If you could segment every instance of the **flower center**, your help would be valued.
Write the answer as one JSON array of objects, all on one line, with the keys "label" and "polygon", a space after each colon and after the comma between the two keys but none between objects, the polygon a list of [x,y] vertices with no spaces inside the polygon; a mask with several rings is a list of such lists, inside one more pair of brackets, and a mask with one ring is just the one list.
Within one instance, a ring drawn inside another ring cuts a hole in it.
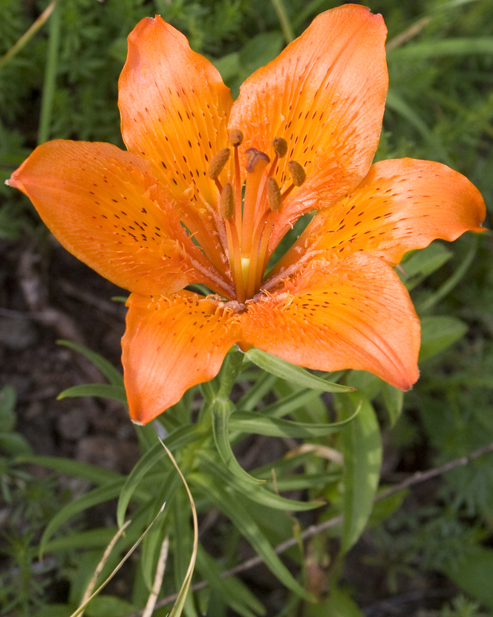
[{"label": "flower center", "polygon": [[[240,130],[234,128],[229,135],[229,146],[216,154],[209,165],[208,175],[215,182],[219,192],[217,211],[225,231],[226,247],[238,301],[242,303],[259,292],[269,257],[269,240],[272,230],[287,197],[295,187],[302,185],[306,177],[303,167],[296,160],[289,161],[287,167],[293,183],[282,193],[274,176],[279,159],[286,155],[288,148],[286,140],[278,136],[272,141],[273,160],[265,153],[254,148],[246,149],[246,179],[243,187],[239,156],[239,147],[244,139]],[[229,168],[228,181],[223,187],[218,177],[231,159],[231,147],[233,151],[233,157]]]}]

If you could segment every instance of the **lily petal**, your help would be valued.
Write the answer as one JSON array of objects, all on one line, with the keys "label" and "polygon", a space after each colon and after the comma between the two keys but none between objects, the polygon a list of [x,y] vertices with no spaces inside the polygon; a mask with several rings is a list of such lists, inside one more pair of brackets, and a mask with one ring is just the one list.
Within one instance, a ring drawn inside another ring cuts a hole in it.
[{"label": "lily petal", "polygon": [[271,276],[279,276],[302,258],[306,260],[317,251],[333,251],[340,255],[360,251],[377,256],[395,266],[407,251],[426,247],[434,239],[453,241],[468,230],[476,232],[484,231],[481,224],[486,215],[485,203],[478,189],[464,176],[440,163],[406,158],[382,161],[373,165],[368,175],[356,189],[333,206],[317,213],[305,231],[276,267]]},{"label": "lily petal", "polygon": [[227,282],[222,280],[186,234],[174,212],[173,203],[158,186],[147,162],[110,144],[56,140],[40,145],[12,176],[7,184],[21,190],[30,198],[44,222],[66,249],[103,276],[119,286],[138,293],[160,295],[177,291],[192,282],[210,283],[212,277],[217,287],[227,290]]},{"label": "lily petal", "polygon": [[223,83],[220,74],[207,59],[191,50],[185,36],[157,16],[153,19],[145,17],[128,36],[128,56],[119,81],[119,101],[123,138],[129,151],[140,154],[150,161],[154,173],[162,185],[169,187],[183,213],[184,221],[219,269],[222,261],[214,256],[221,251],[217,230],[210,207],[217,199],[217,187],[207,174],[208,166],[214,156],[227,145],[227,122],[232,102],[230,91]]},{"label": "lily petal", "polygon": [[210,380],[219,372],[224,357],[229,349],[239,339],[239,320],[232,309],[223,303],[185,291],[174,295],[154,299],[132,294],[126,303],[129,308],[126,322],[127,328],[122,340],[124,375],[124,381],[129,403],[130,415],[134,422],[144,424],[150,421],[166,409],[179,401],[186,390],[194,385]]},{"label": "lily petal", "polygon": [[257,301],[248,304],[248,312],[242,316],[242,334],[244,339],[256,347],[294,364],[317,370],[330,371],[352,368],[372,372],[394,386],[404,390],[409,389],[419,377],[417,363],[420,341],[420,326],[408,293],[393,270],[380,259],[359,252],[342,259],[313,261],[294,281],[287,281],[284,288]]},{"label": "lily petal", "polygon": [[286,165],[293,159],[303,166],[307,176],[304,185],[294,189],[285,203],[273,234],[271,245],[275,246],[290,224],[305,212],[329,205],[357,186],[368,172],[378,145],[388,84],[385,51],[386,28],[381,15],[373,15],[365,6],[345,5],[320,14],[302,35],[285,49],[278,58],[252,75],[241,87],[240,94],[231,111],[229,127],[242,129],[245,136],[242,149],[254,148],[268,153],[272,151],[271,141],[276,137],[285,138],[288,146],[287,156],[278,162],[275,177],[282,191],[292,183]]}]

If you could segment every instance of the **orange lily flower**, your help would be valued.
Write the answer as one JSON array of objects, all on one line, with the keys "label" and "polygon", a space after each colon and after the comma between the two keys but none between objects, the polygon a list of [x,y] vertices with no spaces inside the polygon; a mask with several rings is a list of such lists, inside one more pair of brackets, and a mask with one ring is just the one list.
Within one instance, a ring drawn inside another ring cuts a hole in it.
[{"label": "orange lily flower", "polygon": [[[191,50],[185,37],[159,17],[143,19],[129,36],[128,57],[118,85],[123,137],[129,152],[108,144],[56,140],[39,146],[7,182],[29,196],[45,223],[68,250],[111,281],[129,290],[127,329],[122,341],[124,377],[132,420],[146,423],[180,399],[187,388],[215,377],[229,348],[236,343],[244,350],[254,346],[299,366],[326,371],[350,368],[368,370],[400,389],[409,389],[418,378],[419,322],[407,292],[392,268],[407,250],[425,247],[435,238],[454,240],[467,230],[479,231],[486,210],[480,193],[465,177],[438,163],[406,159],[385,161],[372,165],[380,134],[388,83],[385,55],[386,30],[382,17],[359,5],[345,5],[319,15],[303,35],[288,46],[278,58],[246,80],[235,103],[212,63]],[[270,272],[264,274],[275,247],[300,216],[315,210],[316,215],[296,243]],[[213,291],[206,297],[184,289],[197,282]]]}]

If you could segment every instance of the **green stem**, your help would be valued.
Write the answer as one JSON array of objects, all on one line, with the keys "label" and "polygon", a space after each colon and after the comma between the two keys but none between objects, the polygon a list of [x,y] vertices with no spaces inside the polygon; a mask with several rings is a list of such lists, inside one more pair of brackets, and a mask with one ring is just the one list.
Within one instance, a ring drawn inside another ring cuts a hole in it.
[{"label": "green stem", "polygon": [[40,123],[38,135],[38,146],[48,140],[49,136],[55,90],[56,86],[56,77],[61,24],[61,18],[60,7],[59,5],[54,8],[49,25],[49,38],[46,67],[42,97]]},{"label": "green stem", "polygon": [[16,54],[20,52],[47,20],[56,6],[57,0],[53,0],[38,18],[18,40],[0,59],[0,69],[12,59]]},{"label": "green stem", "polygon": [[284,6],[281,0],[271,0],[273,6],[275,10],[279,20],[283,34],[285,39],[288,44],[294,40],[294,36],[293,31]]},{"label": "green stem", "polygon": [[240,372],[244,357],[244,353],[236,350],[229,353],[226,357],[220,375],[220,386],[217,394],[217,398],[224,399],[228,399],[239,373]]}]

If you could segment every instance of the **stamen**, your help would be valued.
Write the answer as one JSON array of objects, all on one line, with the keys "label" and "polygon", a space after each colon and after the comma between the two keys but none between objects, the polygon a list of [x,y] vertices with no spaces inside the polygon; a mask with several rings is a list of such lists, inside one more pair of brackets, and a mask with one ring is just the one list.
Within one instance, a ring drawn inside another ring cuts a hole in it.
[{"label": "stamen", "polygon": [[221,172],[229,159],[230,155],[230,148],[225,148],[217,153],[210,162],[208,170],[208,175],[210,179],[214,180],[218,179]]},{"label": "stamen", "polygon": [[237,129],[234,129],[229,132],[229,139],[228,141],[229,145],[234,146],[232,147],[237,147],[242,144],[243,138],[243,134],[241,130]]},{"label": "stamen", "polygon": [[271,211],[276,212],[281,208],[282,202],[281,194],[280,189],[276,181],[273,177],[269,177],[267,180],[266,188],[268,205]]},{"label": "stamen", "polygon": [[269,164],[270,160],[267,154],[254,148],[250,148],[245,151],[245,153],[247,156],[246,171],[250,173],[254,172],[257,165],[260,161],[264,161]]},{"label": "stamen", "polygon": [[287,143],[285,139],[281,137],[277,137],[272,141],[272,145],[274,150],[276,154],[279,158],[283,158],[286,155],[288,147]]},{"label": "stamen", "polygon": [[231,184],[227,183],[224,187],[219,198],[218,208],[220,213],[224,219],[228,220],[232,218],[234,214],[234,202],[233,189]]},{"label": "stamen", "polygon": [[291,160],[288,164],[288,169],[291,176],[293,184],[298,187],[304,183],[306,179],[306,173],[302,166],[298,162]]}]

